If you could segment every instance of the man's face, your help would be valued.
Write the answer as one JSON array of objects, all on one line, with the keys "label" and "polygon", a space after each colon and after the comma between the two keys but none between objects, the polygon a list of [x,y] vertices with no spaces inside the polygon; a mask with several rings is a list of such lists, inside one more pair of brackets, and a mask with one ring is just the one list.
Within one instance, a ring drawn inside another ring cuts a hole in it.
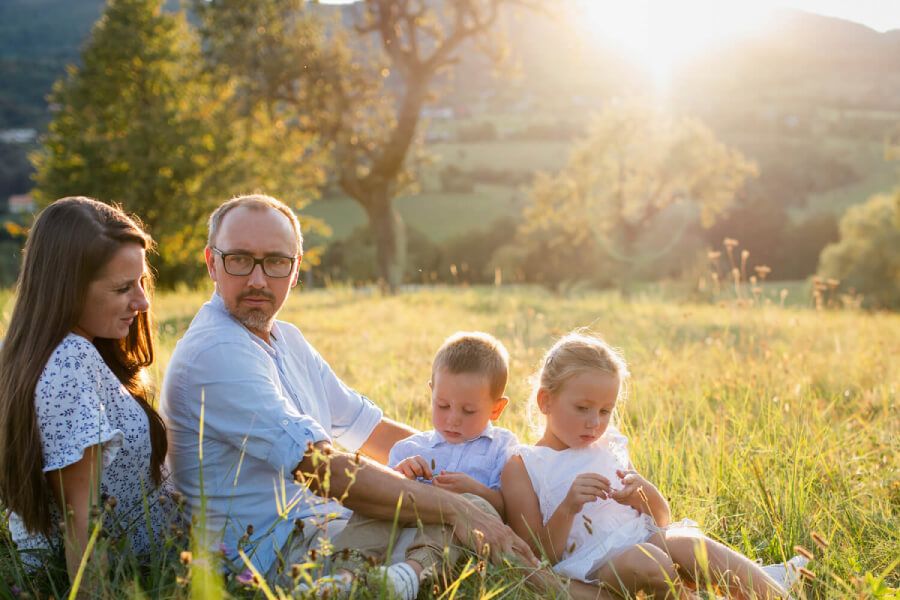
[{"label": "man's face", "polygon": [[[289,277],[275,278],[264,275],[261,264],[255,265],[250,275],[238,276],[227,273],[221,256],[207,248],[206,259],[210,276],[216,284],[217,293],[221,296],[229,312],[256,335],[267,342],[275,318],[286,300],[290,290],[297,283],[299,260],[295,264]],[[287,217],[273,208],[238,206],[225,214],[214,242],[217,249],[224,253],[245,253],[261,259],[267,256],[295,256],[297,246],[295,234]]]}]

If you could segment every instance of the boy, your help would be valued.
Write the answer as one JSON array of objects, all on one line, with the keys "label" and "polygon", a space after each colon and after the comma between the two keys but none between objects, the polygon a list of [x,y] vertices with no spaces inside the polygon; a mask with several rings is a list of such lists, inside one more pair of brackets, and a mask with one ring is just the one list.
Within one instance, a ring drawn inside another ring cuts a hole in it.
[{"label": "boy", "polygon": [[[459,332],[446,339],[434,358],[429,386],[432,392],[432,430],[416,434],[395,444],[390,453],[388,465],[411,479],[420,479],[451,491],[464,494],[482,510],[504,516],[504,510],[500,487],[500,473],[517,444],[516,436],[507,430],[491,426],[491,421],[498,419],[509,400],[504,394],[508,375],[508,353],[500,342],[488,334],[477,332]],[[386,577],[400,598],[411,600],[416,597],[420,580],[440,572],[447,552],[447,563],[453,565],[460,556],[460,550],[454,543],[452,531],[439,525],[419,525],[411,544],[406,551],[406,560],[386,568]],[[355,573],[361,572],[370,560],[381,563],[390,557],[385,555],[399,532],[390,521],[369,518],[354,514],[346,527],[334,540],[334,557],[351,555],[335,562],[336,572],[332,586],[349,590]]]}]

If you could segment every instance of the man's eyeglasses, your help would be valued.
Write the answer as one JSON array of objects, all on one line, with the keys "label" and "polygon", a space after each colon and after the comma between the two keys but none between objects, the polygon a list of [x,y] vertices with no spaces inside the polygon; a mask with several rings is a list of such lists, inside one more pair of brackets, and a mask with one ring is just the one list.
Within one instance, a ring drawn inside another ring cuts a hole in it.
[{"label": "man's eyeglasses", "polygon": [[247,253],[226,253],[214,247],[210,249],[221,257],[226,273],[235,276],[246,276],[250,274],[257,264],[261,265],[264,275],[273,278],[283,278],[291,275],[297,256],[281,256],[273,255],[257,258]]}]

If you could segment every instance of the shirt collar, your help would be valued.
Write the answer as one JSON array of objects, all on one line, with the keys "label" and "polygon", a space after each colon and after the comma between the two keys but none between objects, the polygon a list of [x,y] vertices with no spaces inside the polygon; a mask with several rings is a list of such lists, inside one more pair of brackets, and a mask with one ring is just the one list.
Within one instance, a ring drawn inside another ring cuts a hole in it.
[{"label": "shirt collar", "polygon": [[[431,430],[429,438],[424,442],[427,446],[432,448],[444,443],[449,444],[437,430]],[[495,433],[495,429],[491,423],[489,422],[483,431],[476,437],[461,443],[465,443],[483,437],[493,440]]]}]

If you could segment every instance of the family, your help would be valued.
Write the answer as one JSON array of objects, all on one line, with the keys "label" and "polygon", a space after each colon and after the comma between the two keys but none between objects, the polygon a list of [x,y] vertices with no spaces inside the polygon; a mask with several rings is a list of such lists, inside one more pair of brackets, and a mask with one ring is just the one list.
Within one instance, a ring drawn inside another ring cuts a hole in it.
[{"label": "family", "polygon": [[500,342],[484,332],[453,333],[437,351],[430,374],[432,430],[422,433],[386,417],[376,404],[344,384],[294,325],[276,319],[298,277],[303,240],[296,215],[278,199],[252,194],[224,202],[210,217],[205,259],[216,292],[200,309],[169,359],[156,412],[147,374],[156,354],[149,298],[153,281],[145,259],[154,244],[135,219],[113,206],[81,196],[59,199],[40,212],[28,237],[14,305],[0,353],[0,498],[8,510],[9,528],[23,562],[33,568],[51,555],[64,556],[70,579],[86,564],[85,586],[100,580],[114,556],[91,551],[92,521],[102,514],[104,531],[139,558],[153,555],[171,529],[186,526],[175,507],[183,502],[198,537],[238,571],[250,564],[271,583],[292,590],[298,583],[293,567],[326,548],[316,580],[299,585],[311,594],[346,592],[379,579],[397,598],[414,599],[422,582],[441,578],[466,548],[489,561],[510,560],[532,588],[574,598],[663,597],[693,598],[711,582],[727,598],[786,598],[795,579],[795,562],[764,567],[704,535],[689,521],[673,524],[665,497],[632,467],[626,438],[616,429],[616,406],[629,373],[622,356],[600,338],[578,330],[557,341],[545,354],[530,403],[543,431],[536,445],[520,445],[512,432],[492,424],[507,406],[508,353]]}]

